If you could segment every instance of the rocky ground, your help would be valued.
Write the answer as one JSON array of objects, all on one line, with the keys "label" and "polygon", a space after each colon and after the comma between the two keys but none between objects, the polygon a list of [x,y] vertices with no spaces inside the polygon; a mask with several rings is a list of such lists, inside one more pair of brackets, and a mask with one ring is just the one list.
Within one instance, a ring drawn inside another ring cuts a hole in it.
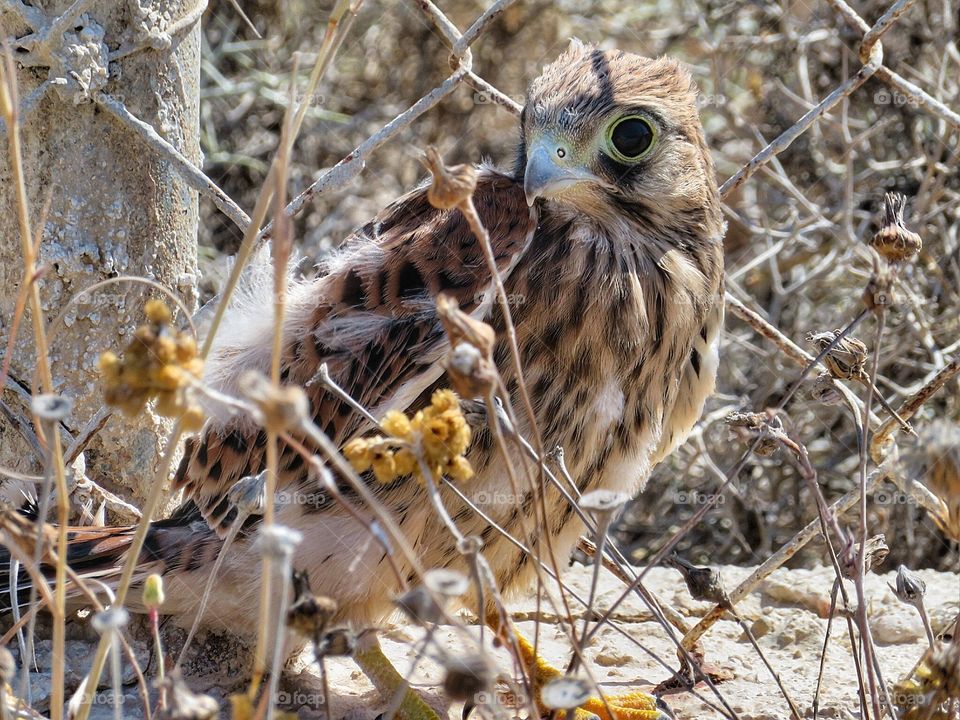
[{"label": "rocky ground", "polygon": [[[780,570],[737,607],[802,713],[810,707],[814,693],[833,580],[832,568],[809,570]],[[670,675],[651,655],[676,668],[675,648],[638,599],[632,597],[616,614],[616,621],[625,634],[606,626],[587,653],[592,669],[606,692],[612,694],[632,689],[652,689]],[[741,720],[782,720],[790,716],[785,701],[738,623],[722,619],[703,640],[707,663],[729,678],[716,687]],[[926,647],[925,631],[915,610],[900,603],[886,584],[894,582],[894,572],[870,576],[866,585],[871,622],[885,679],[892,683],[911,670]],[[843,620],[834,622],[820,702],[820,718],[859,718],[850,641]],[[368,720],[384,710],[384,703],[351,661],[329,662],[335,716]],[[926,602],[935,631],[945,627],[960,611],[960,575],[921,570],[919,574],[927,585]],[[691,600],[677,571],[657,567],[650,572],[648,588],[694,623],[711,608],[708,604]],[[701,683],[695,693],[681,692],[664,696],[680,720],[706,720],[725,716],[705,703],[720,704],[716,696]],[[384,649],[402,672],[410,666],[421,631],[398,623],[382,633]],[[540,642],[545,656],[555,664],[565,664],[570,653],[556,616],[542,609],[540,616]],[[440,667],[427,659],[413,676],[413,684],[443,707],[437,687],[443,676]],[[516,626],[530,638],[534,629],[536,605],[532,597],[513,605]],[[620,594],[623,585],[604,572],[596,606],[602,609]],[[586,596],[591,571],[576,567],[567,574],[571,585]],[[722,567],[721,572],[728,590],[748,575],[752,568]],[[303,670],[301,687],[306,694],[319,688],[309,669]],[[495,652],[502,673],[511,673],[509,658],[503,650]],[[440,629],[438,639],[455,652],[454,634]],[[460,718],[460,705],[444,707],[451,718]],[[302,717],[309,717],[308,708],[301,708]]]},{"label": "rocky ground", "polygon": [[[833,569],[778,570],[737,608],[801,712],[808,713],[814,693],[833,580]],[[635,689],[650,690],[671,676],[662,663],[677,668],[674,646],[638,599],[630,598],[613,616],[619,629],[606,626],[586,653],[592,672],[608,695]],[[788,707],[771,676],[737,622],[728,618],[716,624],[702,642],[708,668],[726,678],[715,687],[740,720],[782,720],[789,717]],[[893,571],[868,577],[869,615],[885,680],[891,684],[911,670],[926,648],[925,631],[915,610],[899,602],[887,585],[895,580]],[[845,622],[835,617],[821,696],[819,718],[858,718],[857,685]],[[347,720],[372,720],[385,710],[387,705],[351,659],[327,660],[333,716]],[[306,652],[283,679],[280,699],[301,718],[320,718],[321,681]],[[935,632],[943,629],[960,613],[960,575],[927,570],[917,573],[927,584],[926,604]],[[677,571],[664,568],[650,570],[648,587],[693,624],[711,608],[707,603],[692,601]],[[720,699],[702,683],[692,692],[676,692],[664,696],[679,720],[722,718]],[[424,631],[402,623],[389,624],[381,634],[383,648],[401,672],[409,671]],[[449,718],[461,718],[462,704],[446,704],[439,690],[444,671],[427,657],[412,675],[412,684]],[[540,611],[540,646],[545,657],[556,665],[565,665],[570,654],[558,617],[544,606]],[[68,643],[68,686],[77,686],[89,663],[93,638],[78,633]],[[33,674],[31,684],[35,707],[45,707],[49,693],[50,642],[41,642],[38,647],[39,672]],[[532,638],[538,614],[534,597],[511,604],[517,629]],[[126,685],[123,718],[134,720],[144,717],[132,671],[125,662],[123,679]],[[226,646],[215,652],[207,641],[204,653],[222,658],[219,680],[235,682],[245,676]],[[602,572],[596,608],[606,608],[622,591],[621,582]],[[583,597],[589,592],[590,568],[577,567],[567,572],[566,580]],[[113,718],[109,689],[104,687],[91,717],[97,720]],[[751,568],[721,567],[725,584],[729,590],[749,574]],[[454,654],[458,649],[457,638],[448,628],[438,628],[435,638]],[[503,678],[512,672],[509,656],[502,649],[492,650]],[[224,689],[190,678],[189,685],[223,699]],[[133,642],[140,663],[146,664],[150,650],[146,642]]]}]

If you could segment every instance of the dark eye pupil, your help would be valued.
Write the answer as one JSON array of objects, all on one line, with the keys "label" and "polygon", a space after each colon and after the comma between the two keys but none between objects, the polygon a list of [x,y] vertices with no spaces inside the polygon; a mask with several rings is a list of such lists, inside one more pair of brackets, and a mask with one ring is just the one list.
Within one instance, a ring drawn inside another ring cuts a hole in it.
[{"label": "dark eye pupil", "polygon": [[652,129],[647,121],[635,118],[631,118],[622,121],[615,126],[611,135],[611,140],[617,151],[627,158],[633,158],[639,156],[649,148],[653,139]]}]

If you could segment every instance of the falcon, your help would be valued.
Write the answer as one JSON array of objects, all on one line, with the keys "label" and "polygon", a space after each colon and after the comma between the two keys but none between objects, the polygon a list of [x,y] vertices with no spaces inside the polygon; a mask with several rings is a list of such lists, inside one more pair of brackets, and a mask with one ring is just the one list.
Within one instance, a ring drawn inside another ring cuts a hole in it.
[{"label": "falcon", "polygon": [[[598,488],[633,494],[641,490],[653,467],[686,438],[714,387],[722,316],[723,220],[713,164],[698,116],[695,88],[687,71],[673,58],[652,59],[575,42],[529,86],[513,172],[479,167],[473,201],[488,234],[511,307],[523,373],[544,447],[563,446],[567,467],[581,494]],[[434,391],[448,385],[441,362],[450,348],[435,307],[441,292],[497,331],[493,357],[513,407],[522,408],[505,327],[480,243],[459,209],[434,209],[423,186],[402,197],[347,239],[314,280],[291,281],[284,324],[283,383],[305,387],[315,421],[340,447],[371,428],[351,404],[312,380],[325,362],[332,379],[378,419],[391,409],[412,413],[429,405]],[[154,524],[139,562],[166,575],[165,613],[190,621],[224,535],[237,513],[228,493],[236,482],[265,468],[266,433],[247,416],[212,416],[198,435],[187,440],[174,485],[185,492],[186,504],[169,519]],[[314,590],[337,601],[339,622],[361,627],[380,625],[396,608],[391,600],[404,590],[378,543],[335,500],[315,495],[316,483],[298,449],[281,444],[277,489],[287,497],[314,492],[315,502],[278,503],[275,521],[303,533],[292,563],[309,574]],[[205,370],[206,383],[233,395],[244,371],[269,369],[272,328],[269,270],[261,287],[251,287],[234,303]],[[455,541],[430,505],[423,484],[409,477],[382,484],[369,477],[370,487],[396,520],[424,567],[465,569]],[[476,475],[460,484],[482,513],[530,547],[537,539],[522,535],[536,517],[531,496],[511,497],[505,462],[490,433],[476,432],[466,456]],[[255,527],[244,530],[229,549],[202,622],[232,629],[257,627],[259,555]],[[458,496],[442,488],[443,501],[462,533],[483,538],[483,552],[503,593],[530,590],[535,562]],[[569,502],[550,488],[543,498],[552,548],[563,565],[583,528]],[[88,527],[70,557],[85,570],[119,564],[130,529],[105,528],[98,542]],[[637,693],[609,704],[616,717],[648,720],[666,716],[655,698]],[[518,412],[516,431],[529,439],[535,432],[524,412]],[[429,710],[408,697],[400,711],[410,716]],[[357,654],[362,666],[374,666],[372,650]],[[398,556],[401,575],[416,581],[411,569]]]}]

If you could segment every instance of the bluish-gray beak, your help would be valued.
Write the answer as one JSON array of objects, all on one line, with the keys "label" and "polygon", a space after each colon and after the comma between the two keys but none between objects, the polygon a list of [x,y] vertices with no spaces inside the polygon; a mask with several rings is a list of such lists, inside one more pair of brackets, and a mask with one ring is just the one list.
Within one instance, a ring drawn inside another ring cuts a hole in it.
[{"label": "bluish-gray beak", "polygon": [[571,186],[588,181],[599,181],[594,174],[581,167],[566,163],[557,150],[566,151],[560,144],[547,137],[536,141],[529,147],[524,177],[524,190],[528,205],[532,206],[536,198],[551,198]]}]

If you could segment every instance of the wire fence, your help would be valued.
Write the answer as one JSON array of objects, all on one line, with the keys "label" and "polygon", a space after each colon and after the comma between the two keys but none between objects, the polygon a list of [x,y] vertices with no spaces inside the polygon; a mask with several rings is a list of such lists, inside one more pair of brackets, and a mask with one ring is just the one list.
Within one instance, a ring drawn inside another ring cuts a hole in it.
[{"label": "wire fence", "polygon": [[[922,475],[905,467],[895,449],[896,440],[913,432],[908,423],[921,415],[930,398],[960,375],[960,354],[956,345],[935,350],[933,363],[925,367],[924,377],[903,390],[894,412],[881,419],[871,394],[878,389],[877,364],[866,382],[866,400],[851,391],[828,362],[833,352],[867,317],[883,317],[886,307],[851,310],[848,302],[834,322],[844,328],[810,354],[781,330],[740,282],[753,266],[749,262],[728,277],[727,310],[779,354],[778,362],[799,369],[779,397],[776,411],[761,411],[736,427],[745,430],[747,449],[727,468],[712,462],[703,434],[694,437],[714,476],[711,491],[677,531],[644,559],[652,567],[665,560],[716,508],[742,470],[756,459],[755,452],[771,442],[797,457],[800,473],[813,489],[820,513],[783,542],[738,585],[718,599],[715,607],[694,627],[683,627],[682,636],[674,638],[681,656],[695,654],[698,642],[714,623],[848,510],[865,507],[865,497],[888,481],[917,506],[949,526],[954,508],[920,479]],[[885,66],[883,42],[917,0],[897,0],[871,25],[843,0],[828,0],[839,19],[836,33],[846,32],[853,40],[860,65],[835,85],[820,92],[821,98],[721,184],[723,198],[735,197],[759,172],[770,172],[801,205],[810,203],[779,165],[778,157],[864,88],[871,78],[931,119],[951,129],[945,135],[960,131],[960,115],[922,86]],[[444,79],[367,138],[286,204],[284,214],[293,219],[321,196],[343,188],[363,172],[376,153],[465,85],[516,117],[523,106],[474,71],[472,49],[518,0],[498,0],[462,31],[430,0],[408,3],[434,29],[448,50],[449,71]],[[53,76],[20,102],[19,115],[26,118],[49,93],[57,92],[63,101],[81,99],[94,102],[129,130],[145,149],[170,162],[188,185],[210,201],[249,239],[247,251],[272,238],[273,224],[261,224],[263,213],[248,214],[206,174],[96,81],[110,60],[167,47],[172,39],[194,27],[207,7],[203,1],[182,17],[103,58],[91,58],[85,71],[70,77],[68,93]],[[861,441],[855,453],[859,467],[855,484],[830,502],[817,492],[817,473],[797,430],[777,418],[814,371],[825,376],[823,392],[833,392],[850,416],[859,420]],[[42,68],[50,55],[41,49],[70,28],[90,3],[80,0],[52,21],[18,0],[0,0],[2,9],[15,14],[40,36],[26,63]],[[830,528],[835,538],[849,538],[849,547],[832,547],[830,556],[839,577],[855,579],[861,608],[866,607],[862,575],[870,569],[864,542],[859,546],[840,527]],[[642,586],[646,571],[637,573],[614,548],[609,563],[628,583],[621,597],[603,610],[607,619],[629,595],[638,592],[670,633],[667,612]],[[324,62],[332,62],[363,2],[338,2],[325,37]],[[704,700],[722,714],[737,716],[708,675],[687,675],[686,681],[705,680],[716,697]],[[881,685],[870,694],[878,715],[881,704],[892,707],[891,693]],[[861,284],[884,282],[882,268],[876,264]],[[856,621],[868,648],[870,629],[864,612]],[[776,243],[755,259],[764,263],[779,248]],[[307,96],[293,113],[301,119],[311,99]],[[854,570],[844,572],[843,563],[853,563]],[[822,210],[814,207],[811,214],[823,218]],[[882,352],[878,341],[871,358]],[[321,72],[311,79],[314,91]],[[866,672],[872,680],[875,667],[871,665]],[[868,474],[868,461],[876,466]]]}]

